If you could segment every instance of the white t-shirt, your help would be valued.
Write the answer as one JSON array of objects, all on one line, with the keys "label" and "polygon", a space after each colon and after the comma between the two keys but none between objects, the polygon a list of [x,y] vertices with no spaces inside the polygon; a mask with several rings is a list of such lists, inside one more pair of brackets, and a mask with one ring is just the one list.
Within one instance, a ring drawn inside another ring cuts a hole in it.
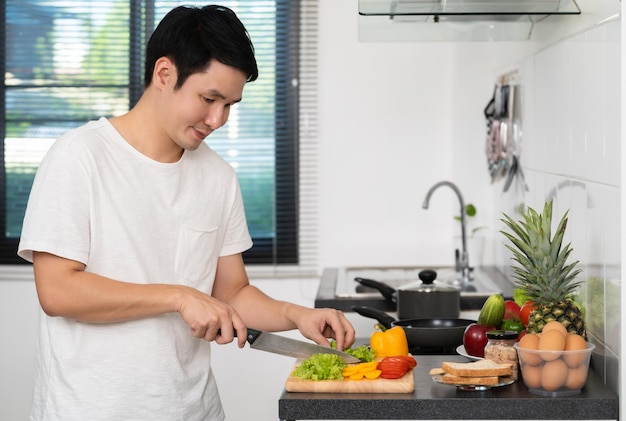
[{"label": "white t-shirt", "polygon": [[[212,290],[218,257],[243,252],[251,246],[240,191],[234,170],[204,143],[195,152],[186,151],[177,163],[159,163],[143,155],[128,144],[106,119],[102,118],[69,132],[57,140],[44,159],[37,173],[26,212],[18,255],[32,262],[32,251],[43,251],[84,263],[87,271],[126,282],[184,284],[208,293]],[[60,317],[50,318],[42,312],[38,343],[32,420],[185,420],[222,420],[224,415],[210,365],[210,343],[195,338],[177,313],[119,323],[99,324],[83,323]]]}]

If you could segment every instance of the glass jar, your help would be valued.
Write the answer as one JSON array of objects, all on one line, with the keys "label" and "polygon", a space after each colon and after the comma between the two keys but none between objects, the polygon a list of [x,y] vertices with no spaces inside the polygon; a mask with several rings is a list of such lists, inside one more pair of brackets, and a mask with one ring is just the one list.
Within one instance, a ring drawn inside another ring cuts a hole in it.
[{"label": "glass jar", "polygon": [[518,337],[518,332],[503,330],[494,330],[486,333],[488,341],[484,350],[485,359],[491,360],[500,364],[511,364],[512,368],[512,376],[516,381],[518,377],[518,358],[516,349],[514,347]]}]

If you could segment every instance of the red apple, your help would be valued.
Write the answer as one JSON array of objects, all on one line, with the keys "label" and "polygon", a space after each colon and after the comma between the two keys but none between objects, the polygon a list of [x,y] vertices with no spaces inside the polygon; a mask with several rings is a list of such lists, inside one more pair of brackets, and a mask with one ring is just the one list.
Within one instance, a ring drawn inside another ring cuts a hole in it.
[{"label": "red apple", "polygon": [[489,331],[497,329],[493,326],[487,325],[479,325],[476,323],[472,323],[466,327],[463,337],[463,342],[466,352],[470,355],[477,357],[484,357],[484,348],[488,340],[486,334]]}]

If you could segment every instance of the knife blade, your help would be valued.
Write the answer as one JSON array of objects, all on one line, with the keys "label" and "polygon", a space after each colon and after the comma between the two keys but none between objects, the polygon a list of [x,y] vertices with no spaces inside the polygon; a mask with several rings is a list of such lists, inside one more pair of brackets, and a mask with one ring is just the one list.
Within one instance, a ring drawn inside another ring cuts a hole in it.
[{"label": "knife blade", "polygon": [[287,356],[302,359],[307,359],[315,354],[326,353],[335,354],[341,356],[346,363],[361,363],[359,359],[351,355],[336,349],[285,337],[280,335],[248,328],[247,340],[251,348],[255,349]]}]

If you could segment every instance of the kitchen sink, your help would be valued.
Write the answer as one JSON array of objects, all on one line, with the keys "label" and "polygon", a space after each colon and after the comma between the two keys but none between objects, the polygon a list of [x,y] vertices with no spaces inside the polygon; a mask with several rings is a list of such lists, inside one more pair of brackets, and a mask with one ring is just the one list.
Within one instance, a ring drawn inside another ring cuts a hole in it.
[{"label": "kitchen sink", "polygon": [[338,268],[335,289],[335,298],[360,298],[358,299],[381,297],[381,293],[377,290],[360,284],[353,279],[356,277],[367,278],[382,282],[394,288],[416,286],[422,283],[417,274],[423,269],[432,269],[437,272],[437,281],[448,286],[458,287],[461,292],[461,297],[486,297],[494,293],[504,293],[503,288],[499,287],[493,279],[494,275],[480,268],[474,268],[471,272],[470,281],[464,283],[453,267],[429,267],[425,266],[415,267],[348,267]]},{"label": "kitchen sink", "polygon": [[355,277],[368,278],[383,282],[394,288],[421,283],[417,273],[424,269],[432,269],[437,271],[437,278],[440,282],[456,286],[460,289],[460,301],[461,311],[469,311],[480,310],[487,297],[495,293],[501,293],[505,299],[511,299],[513,295],[513,285],[511,281],[511,277],[506,275],[497,266],[484,266],[472,269],[470,273],[470,280],[467,284],[463,284],[452,266],[438,267],[422,265],[414,266],[349,266],[324,268],[315,300],[315,307],[321,308],[326,307],[334,308],[347,312],[353,312],[353,306],[365,306],[388,312],[396,312],[396,304],[388,300],[377,290],[363,286],[354,280]]}]

